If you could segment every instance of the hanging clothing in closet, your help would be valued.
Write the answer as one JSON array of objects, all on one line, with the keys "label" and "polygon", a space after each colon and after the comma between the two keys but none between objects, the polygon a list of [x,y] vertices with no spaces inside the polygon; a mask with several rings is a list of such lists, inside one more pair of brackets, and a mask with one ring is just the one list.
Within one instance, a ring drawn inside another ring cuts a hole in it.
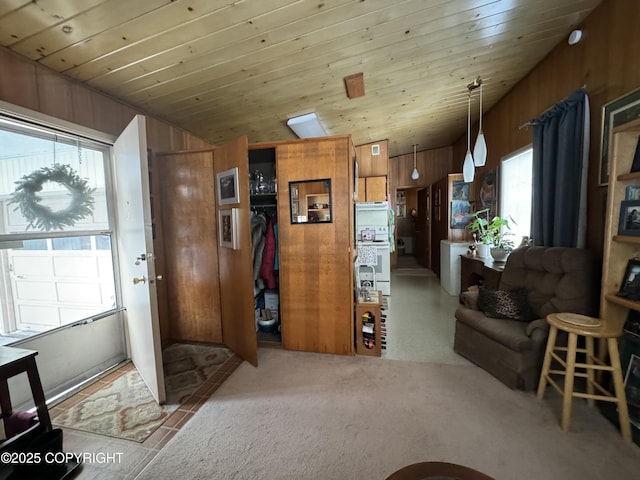
[{"label": "hanging clothing in closet", "polygon": [[253,265],[254,295],[265,288],[264,282],[260,275],[263,258],[268,221],[266,214],[263,212],[259,213],[252,211],[251,220],[252,247]]},{"label": "hanging clothing in closet", "polygon": [[274,214],[269,220],[266,229],[266,236],[260,271],[260,277],[265,280],[268,289],[276,289],[278,285],[276,270],[278,270],[277,255],[277,237],[276,233],[277,229],[277,218]]}]

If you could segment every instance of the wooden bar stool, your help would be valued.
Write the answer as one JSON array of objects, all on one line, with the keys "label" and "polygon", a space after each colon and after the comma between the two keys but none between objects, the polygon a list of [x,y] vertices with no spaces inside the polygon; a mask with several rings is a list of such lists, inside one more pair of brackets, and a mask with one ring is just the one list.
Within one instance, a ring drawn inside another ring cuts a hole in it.
[{"label": "wooden bar stool", "polygon": [[[606,325],[599,319],[571,313],[549,314],[546,318],[550,326],[550,330],[537,393],[538,398],[542,400],[547,381],[563,396],[562,419],[561,424],[563,432],[569,429],[573,397],[586,398],[589,406],[593,407],[597,400],[617,403],[621,434],[625,440],[631,441],[631,432],[617,340],[621,335],[621,329]],[[594,339],[606,339],[610,363],[606,363],[594,354]],[[596,380],[595,371],[608,371],[612,374],[615,394],[611,393]],[[575,376],[587,378],[586,392],[574,392],[574,380]],[[568,347],[555,346],[558,329],[568,333]],[[564,390],[551,378],[551,374],[564,375]],[[585,353],[587,363],[576,363],[577,352]],[[550,370],[552,358],[560,364],[565,370]],[[585,336],[585,348],[577,348],[578,336]],[[564,360],[556,351],[567,352]],[[577,368],[585,371],[576,372]]]}]

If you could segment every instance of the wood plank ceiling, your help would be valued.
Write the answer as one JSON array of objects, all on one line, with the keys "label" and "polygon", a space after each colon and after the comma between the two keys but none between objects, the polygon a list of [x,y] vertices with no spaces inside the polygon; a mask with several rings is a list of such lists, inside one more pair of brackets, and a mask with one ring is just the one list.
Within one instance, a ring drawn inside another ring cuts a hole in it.
[{"label": "wood plank ceiling", "polygon": [[[152,0],[3,0],[0,4],[0,43],[13,51],[176,124],[217,144],[247,133],[250,143],[296,138],[285,124],[288,117],[315,111],[328,134],[352,134],[355,145],[388,138],[391,156],[412,152],[414,142],[423,150],[450,144],[466,132],[467,85],[479,76],[484,82],[484,106],[486,112],[599,4],[598,0]],[[343,78],[360,72],[364,74],[365,96],[349,99]],[[477,99],[474,92],[474,122],[479,116]]]}]

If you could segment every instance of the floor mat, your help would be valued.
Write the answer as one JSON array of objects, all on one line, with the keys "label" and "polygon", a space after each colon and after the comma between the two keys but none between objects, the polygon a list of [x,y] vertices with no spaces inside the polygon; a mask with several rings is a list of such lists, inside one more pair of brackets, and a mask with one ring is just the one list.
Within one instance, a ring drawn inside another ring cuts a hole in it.
[{"label": "floor mat", "polygon": [[104,388],[89,395],[79,402],[59,412],[52,415],[52,424],[113,437],[142,442],[147,438],[210,377],[234,354],[227,348],[207,345],[175,344],[166,348],[163,353],[167,402],[163,405],[158,405],[135,368],[130,368]]}]

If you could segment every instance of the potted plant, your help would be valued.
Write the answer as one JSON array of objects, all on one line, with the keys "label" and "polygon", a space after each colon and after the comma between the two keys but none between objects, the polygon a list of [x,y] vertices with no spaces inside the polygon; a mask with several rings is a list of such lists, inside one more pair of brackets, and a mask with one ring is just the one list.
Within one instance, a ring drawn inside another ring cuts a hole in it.
[{"label": "potted plant", "polygon": [[480,256],[486,257],[489,251],[496,262],[503,262],[514,247],[514,241],[507,237],[513,235],[510,231],[510,222],[515,223],[511,217],[507,218],[503,218],[496,216],[489,221],[488,216],[489,208],[468,214],[472,220],[465,227],[473,232],[474,238],[478,246],[478,252]]}]

